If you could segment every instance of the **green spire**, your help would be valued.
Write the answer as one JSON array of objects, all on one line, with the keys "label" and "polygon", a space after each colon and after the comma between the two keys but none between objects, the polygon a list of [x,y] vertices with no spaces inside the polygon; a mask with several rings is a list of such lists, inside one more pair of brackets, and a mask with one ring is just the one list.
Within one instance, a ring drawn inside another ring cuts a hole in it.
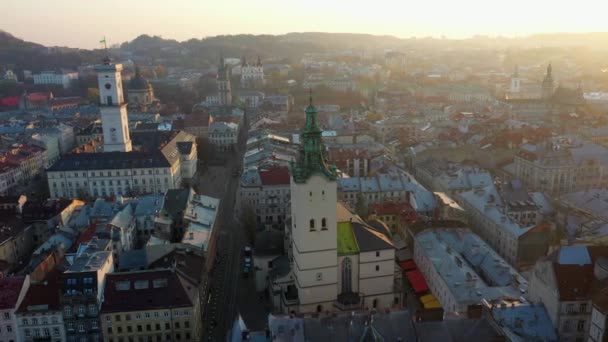
[{"label": "green spire", "polygon": [[305,109],[306,117],[306,121],[303,129],[301,133],[301,146],[298,160],[291,164],[293,178],[296,183],[304,183],[315,173],[323,174],[328,180],[332,181],[338,179],[335,165],[328,165],[326,161],[326,154],[322,139],[322,132],[317,123],[317,111],[312,102],[312,94],[310,94],[308,107]]}]

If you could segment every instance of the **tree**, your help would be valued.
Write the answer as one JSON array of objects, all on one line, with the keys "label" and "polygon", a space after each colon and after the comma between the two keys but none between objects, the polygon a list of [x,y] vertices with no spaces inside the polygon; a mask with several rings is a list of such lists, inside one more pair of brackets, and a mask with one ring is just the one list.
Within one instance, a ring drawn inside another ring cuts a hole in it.
[{"label": "tree", "polygon": [[213,152],[213,148],[211,144],[208,139],[209,138],[201,137],[197,137],[196,139],[197,151],[197,158],[200,163],[208,164],[208,163],[212,157]]},{"label": "tree", "polygon": [[368,216],[368,207],[367,202],[365,198],[362,193],[358,193],[357,196],[357,201],[355,207],[355,213],[364,219]]},{"label": "tree", "polygon": [[99,102],[99,90],[96,88],[88,88],[87,91],[87,100],[91,103],[95,103]]}]

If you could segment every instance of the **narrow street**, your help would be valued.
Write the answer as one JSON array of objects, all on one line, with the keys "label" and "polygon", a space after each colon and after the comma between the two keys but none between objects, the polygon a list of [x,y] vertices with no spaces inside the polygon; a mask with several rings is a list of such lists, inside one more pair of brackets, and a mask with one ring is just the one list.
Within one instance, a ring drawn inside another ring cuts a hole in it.
[{"label": "narrow street", "polygon": [[221,199],[220,210],[218,214],[219,241],[217,250],[219,254],[214,275],[210,281],[211,287],[207,312],[203,319],[204,341],[224,341],[237,313],[237,293],[241,272],[241,251],[244,245],[245,237],[235,212],[236,203],[240,177],[234,176],[233,171],[242,169],[242,160],[245,148],[247,129],[243,129],[239,138],[239,142],[236,152],[221,166],[210,166],[201,177],[200,189],[203,194],[216,197]]}]

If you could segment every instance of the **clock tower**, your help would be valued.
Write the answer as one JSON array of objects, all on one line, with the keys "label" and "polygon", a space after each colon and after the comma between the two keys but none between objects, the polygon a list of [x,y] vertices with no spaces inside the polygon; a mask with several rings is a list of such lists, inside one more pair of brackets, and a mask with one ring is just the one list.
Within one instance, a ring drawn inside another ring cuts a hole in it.
[{"label": "clock tower", "polygon": [[106,57],[101,65],[96,66],[95,69],[98,75],[98,86],[99,90],[101,114],[104,142],[104,152],[130,152],[132,148],[128,125],[127,110],[127,105],[124,100],[123,94],[121,77],[122,65],[112,63],[110,58]]}]

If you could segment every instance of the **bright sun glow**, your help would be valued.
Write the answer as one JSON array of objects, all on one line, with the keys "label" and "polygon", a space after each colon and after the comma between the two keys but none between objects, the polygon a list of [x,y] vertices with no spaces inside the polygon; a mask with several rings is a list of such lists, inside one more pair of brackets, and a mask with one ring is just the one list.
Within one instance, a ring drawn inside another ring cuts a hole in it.
[{"label": "bright sun glow", "polygon": [[358,0],[311,0],[301,1],[267,0],[246,1],[176,0],[168,2],[164,0],[107,0],[103,1],[57,0],[50,7],[38,0],[2,0],[3,12],[15,15],[4,15],[0,28],[28,40],[50,45],[65,45],[77,47],[98,47],[97,42],[105,33],[110,43],[124,42],[144,33],[182,40],[222,34],[255,33],[279,34],[298,31],[348,32],[393,35],[398,37],[425,36],[468,37],[476,34],[518,36],[533,33],[558,32],[588,32],[605,31],[607,27],[605,18],[608,2],[601,0],[560,1],[534,0],[489,1],[485,0],[431,0],[419,1],[389,0],[366,1]]}]

